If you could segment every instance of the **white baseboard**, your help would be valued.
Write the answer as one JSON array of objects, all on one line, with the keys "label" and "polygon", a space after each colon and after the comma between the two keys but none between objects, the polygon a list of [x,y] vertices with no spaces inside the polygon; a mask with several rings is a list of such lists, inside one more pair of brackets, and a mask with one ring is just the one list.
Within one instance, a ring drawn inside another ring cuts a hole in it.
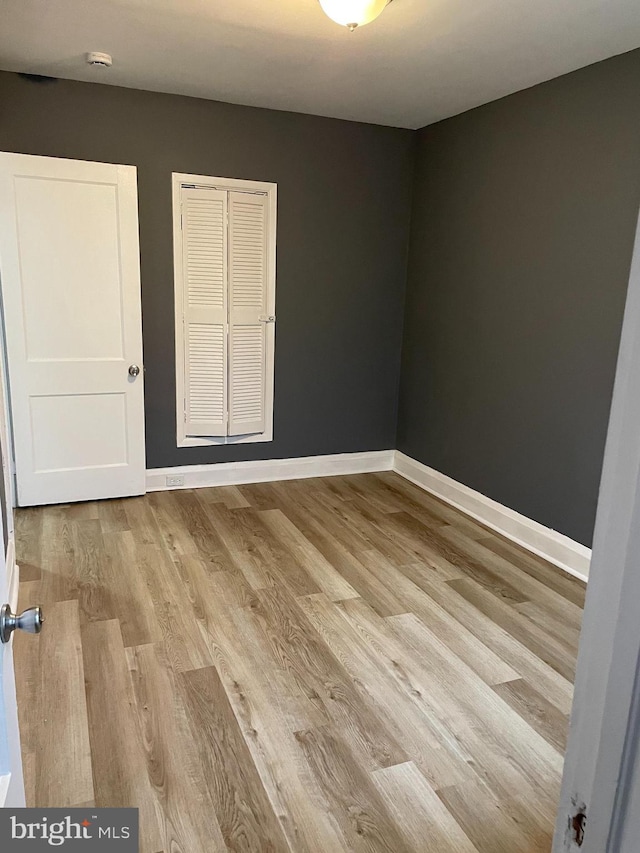
[{"label": "white baseboard", "polygon": [[526,517],[400,452],[395,451],[393,470],[405,478],[474,518],[487,526],[572,575],[587,582],[591,555],[591,550],[566,536]]},{"label": "white baseboard", "polygon": [[[237,485],[293,479],[385,471],[393,469],[394,450],[382,451],[362,452],[280,459],[221,463],[206,465],[196,465],[154,469],[148,469],[146,473],[146,491],[156,491],[180,488],[186,489],[227,485]],[[182,483],[169,485],[166,478],[182,478]]]}]

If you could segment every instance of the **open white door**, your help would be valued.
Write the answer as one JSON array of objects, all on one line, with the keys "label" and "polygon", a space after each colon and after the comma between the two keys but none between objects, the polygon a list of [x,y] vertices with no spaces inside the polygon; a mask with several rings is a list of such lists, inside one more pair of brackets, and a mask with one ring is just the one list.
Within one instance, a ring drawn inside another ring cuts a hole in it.
[{"label": "open white door", "polygon": [[[25,806],[25,801],[13,662],[13,641],[4,644],[0,643],[0,807],[19,808]],[[6,403],[6,388],[3,358],[3,331],[0,326],[0,523],[0,606],[9,603],[12,612],[16,613],[18,594],[18,572],[15,561],[12,503],[12,482],[10,468],[10,448],[8,434],[8,419]]]},{"label": "open white door", "polygon": [[598,505],[593,552],[579,652],[572,718],[553,853],[635,853],[640,849],[640,336],[640,226],[639,222],[633,256]]},{"label": "open white door", "polygon": [[2,282],[18,504],[22,506],[125,496],[145,493],[144,414],[136,172],[135,167],[5,153],[0,153],[0,275]]},{"label": "open white door", "polygon": [[[13,658],[13,639],[8,643],[0,645],[0,807],[23,807],[25,803],[24,785],[21,758]],[[9,547],[5,556],[4,545],[0,550],[0,598],[3,604],[8,603],[11,607],[12,612],[16,613],[18,593],[18,575],[15,563],[12,535],[9,539]]]}]

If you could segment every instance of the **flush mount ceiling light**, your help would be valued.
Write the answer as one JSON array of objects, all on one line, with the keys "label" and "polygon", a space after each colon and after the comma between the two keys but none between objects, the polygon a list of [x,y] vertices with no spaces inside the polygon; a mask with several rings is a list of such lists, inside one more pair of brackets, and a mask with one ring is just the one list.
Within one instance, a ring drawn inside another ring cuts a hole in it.
[{"label": "flush mount ceiling light", "polygon": [[101,52],[88,52],[85,57],[87,64],[95,67],[108,68],[112,66],[112,58],[109,54]]},{"label": "flush mount ceiling light", "polygon": [[330,19],[352,31],[376,19],[382,12],[391,0],[319,0],[321,7]]}]

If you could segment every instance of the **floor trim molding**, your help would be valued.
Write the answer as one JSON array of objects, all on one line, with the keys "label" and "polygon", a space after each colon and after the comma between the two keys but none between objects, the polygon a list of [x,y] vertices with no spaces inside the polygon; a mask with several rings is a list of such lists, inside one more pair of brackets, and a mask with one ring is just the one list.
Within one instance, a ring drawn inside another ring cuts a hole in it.
[{"label": "floor trim molding", "polygon": [[591,550],[566,536],[545,526],[497,502],[396,450],[394,457],[393,470],[410,481],[459,509],[487,526],[572,575],[586,582],[588,578]]},{"label": "floor trim molding", "polygon": [[[146,471],[146,491],[154,491],[247,484],[292,479],[387,471],[392,469],[395,450],[360,452],[292,458],[234,462],[152,469]],[[168,478],[175,480],[182,479],[180,483],[167,483]]]}]

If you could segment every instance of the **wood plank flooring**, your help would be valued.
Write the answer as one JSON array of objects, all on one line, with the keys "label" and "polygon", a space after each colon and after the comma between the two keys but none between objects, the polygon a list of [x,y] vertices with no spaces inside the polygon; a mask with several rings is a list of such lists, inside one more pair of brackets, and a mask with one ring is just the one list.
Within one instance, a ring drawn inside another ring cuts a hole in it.
[{"label": "wood plank flooring", "polygon": [[141,853],[331,853],[343,850],[370,853],[540,853],[549,851],[560,782],[584,586],[397,476],[385,473],[200,490],[153,493],[141,498],[19,510],[16,518],[22,606],[42,603],[47,621],[41,637],[15,636],[21,730],[29,805],[41,806],[136,806],[140,809]]}]

